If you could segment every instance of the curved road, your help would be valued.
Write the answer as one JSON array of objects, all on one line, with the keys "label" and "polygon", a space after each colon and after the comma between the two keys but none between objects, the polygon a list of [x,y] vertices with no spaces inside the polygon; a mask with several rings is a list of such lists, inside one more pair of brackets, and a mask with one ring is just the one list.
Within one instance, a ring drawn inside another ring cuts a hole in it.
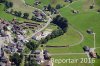
[{"label": "curved road", "polygon": [[[84,39],[84,37],[82,33],[70,24],[68,25],[73,28],[76,32],[78,32],[81,37],[81,40],[79,42],[69,45],[69,47],[78,45],[82,43]],[[81,0],[76,0],[78,1],[75,1],[68,5],[63,8],[65,8],[70,7],[71,9],[70,5],[71,5]],[[61,14],[60,13],[60,15],[61,15]]]},{"label": "curved road", "polygon": [[82,43],[84,39],[84,37],[82,33],[70,24],[70,28],[71,26],[78,34],[79,32],[80,37],[81,35],[81,40],[78,42],[68,46],[74,46],[78,45]]},{"label": "curved road", "polygon": [[[50,18],[51,17],[46,15],[46,13],[42,11],[41,9],[35,8],[36,9],[42,12],[42,13],[45,14],[47,17],[48,18],[48,20],[45,26],[34,33],[33,36],[42,31],[50,24],[51,21],[53,20]],[[32,6],[26,4],[24,0],[22,0],[22,1],[25,5],[29,7],[32,7]],[[33,7],[34,8],[34,7]]]}]

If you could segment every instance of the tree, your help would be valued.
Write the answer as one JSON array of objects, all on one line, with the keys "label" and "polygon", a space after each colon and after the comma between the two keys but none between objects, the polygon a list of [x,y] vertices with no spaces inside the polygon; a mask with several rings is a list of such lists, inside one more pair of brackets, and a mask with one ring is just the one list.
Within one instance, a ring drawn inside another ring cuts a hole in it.
[{"label": "tree", "polygon": [[31,20],[35,20],[36,19],[33,15],[31,19]]},{"label": "tree", "polygon": [[13,6],[13,3],[11,2],[6,1],[5,4],[6,8],[9,8]]},{"label": "tree", "polygon": [[69,0],[71,4],[73,1],[73,0]]},{"label": "tree", "polygon": [[12,8],[10,11],[10,14],[13,14],[14,10]]},{"label": "tree", "polygon": [[6,31],[8,30],[6,25],[5,27],[4,25],[3,30]]},{"label": "tree", "polygon": [[15,39],[13,40],[15,43],[19,41],[18,40],[17,38],[13,38]]},{"label": "tree", "polygon": [[56,10],[58,9],[52,8],[51,9],[51,14],[57,14],[58,11]]},{"label": "tree", "polygon": [[2,3],[6,1],[7,0],[0,0],[0,3]]},{"label": "tree", "polygon": [[14,11],[14,15],[17,16],[17,11]]},{"label": "tree", "polygon": [[30,42],[26,43],[26,46],[31,50],[36,50],[37,46],[38,48],[38,43],[37,45],[34,41],[28,41]]},{"label": "tree", "polygon": [[51,7],[52,8],[50,3],[47,7],[48,11],[51,11]]},{"label": "tree", "polygon": [[99,9],[96,11],[100,13],[100,9]]},{"label": "tree", "polygon": [[52,39],[51,38],[51,35],[49,35],[45,38],[48,40]]},{"label": "tree", "polygon": [[22,58],[18,53],[14,53],[11,57],[10,55],[10,61],[15,63],[17,65],[15,66],[20,66],[21,60],[22,62]]},{"label": "tree", "polygon": [[[24,59],[26,59],[25,64],[24,66],[39,66],[41,65],[37,64],[36,59],[35,61],[34,57],[28,56],[28,57]],[[33,59],[32,60],[32,58],[33,58]]]},{"label": "tree", "polygon": [[61,15],[59,15],[55,17],[52,22],[53,23],[60,27],[64,32],[64,34],[67,30],[68,26],[68,22],[65,18],[60,16]]},{"label": "tree", "polygon": [[63,35],[64,33],[64,31],[60,28],[58,26],[59,31],[59,35]]},{"label": "tree", "polygon": [[91,4],[90,9],[93,9],[95,7],[92,5]]},{"label": "tree", "polygon": [[18,17],[21,17],[22,14],[20,10],[18,13]]},{"label": "tree", "polygon": [[46,38],[42,38],[39,42],[40,44],[44,44],[47,43],[48,40]]},{"label": "tree", "polygon": [[58,9],[62,8],[61,4],[57,4],[56,7],[56,9]]},{"label": "tree", "polygon": [[29,13],[24,13],[23,16],[23,18],[28,19],[29,15]]}]

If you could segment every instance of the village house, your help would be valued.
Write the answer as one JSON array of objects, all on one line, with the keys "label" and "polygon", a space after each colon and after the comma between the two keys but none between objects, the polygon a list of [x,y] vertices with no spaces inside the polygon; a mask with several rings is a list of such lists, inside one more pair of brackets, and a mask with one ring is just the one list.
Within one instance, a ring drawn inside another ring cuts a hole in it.
[{"label": "village house", "polygon": [[40,40],[44,38],[47,38],[45,37],[49,35],[53,32],[51,30],[47,30],[45,31],[37,33],[35,36],[31,37],[36,40]]}]

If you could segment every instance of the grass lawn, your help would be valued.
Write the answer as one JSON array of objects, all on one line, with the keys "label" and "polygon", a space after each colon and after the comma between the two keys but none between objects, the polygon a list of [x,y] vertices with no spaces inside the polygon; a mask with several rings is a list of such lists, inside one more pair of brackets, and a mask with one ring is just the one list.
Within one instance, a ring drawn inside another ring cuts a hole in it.
[{"label": "grass lawn", "polygon": [[47,29],[56,30],[58,26],[54,25],[55,24],[50,24],[47,28]]},{"label": "grass lawn", "polygon": [[67,48],[46,48],[51,54],[56,53],[84,53],[82,49],[82,46],[80,45],[76,45],[78,46],[75,46]]},{"label": "grass lawn", "polygon": [[[15,16],[9,14],[4,12],[3,9],[4,11],[4,5],[0,3],[0,18],[7,19],[5,20],[11,21]],[[19,18],[17,19],[19,20],[23,20],[25,19]],[[16,18],[17,18],[17,17],[16,16]]]},{"label": "grass lawn", "polygon": [[36,1],[34,0],[25,0],[26,4],[28,4],[32,6],[33,6],[34,2]]},{"label": "grass lawn", "polygon": [[[74,52],[72,53],[77,52],[77,53],[79,52],[83,52],[82,48],[85,44],[86,45],[90,47],[93,47],[93,35],[90,35],[86,33],[86,30],[90,28],[93,29],[93,30],[96,34],[96,47],[100,47],[100,37],[99,33],[100,35],[100,29],[99,31],[100,25],[100,19],[99,21],[100,17],[100,13],[98,13],[97,14],[96,9],[99,7],[97,6],[96,5],[94,9],[89,9],[89,7],[92,2],[91,0],[90,1],[89,5],[87,2],[87,0],[81,0],[77,1],[76,3],[74,3],[68,7],[67,8],[65,7],[61,9],[60,10],[60,14],[61,12],[62,16],[66,17],[71,25],[75,27],[80,31],[81,31],[84,36],[85,39],[84,40],[81,44],[82,45],[73,46],[75,47],[65,48],[46,48],[48,49],[50,53],[64,53],[68,52],[66,53]],[[48,45],[63,45],[64,42],[65,44],[64,40],[68,39],[66,38],[67,39],[63,38],[66,36],[61,36],[59,39],[59,37],[49,41],[47,44]],[[68,42],[71,43],[69,42],[73,42],[76,40],[77,41],[76,39],[80,39],[78,38],[77,38],[74,40],[70,40],[75,38],[76,37],[72,38],[69,34],[70,38],[69,36],[68,40],[69,38]],[[79,14],[74,14],[70,11],[73,9],[74,10],[78,10],[79,12]],[[100,64],[100,63],[98,63],[100,60],[96,60],[95,66],[99,66]],[[99,53],[100,56],[100,49],[96,49],[96,52]],[[58,64],[57,66],[59,65],[60,66],[66,66],[62,64],[60,65]],[[100,2],[98,2],[99,0],[96,2],[99,3],[100,3]],[[85,66],[89,66],[87,65],[82,65]],[[76,35],[74,34],[73,34],[74,36]],[[60,58],[57,56],[56,56],[56,57]],[[85,6],[88,5],[87,7]],[[64,56],[59,56],[62,57]],[[71,65],[72,66],[75,64]]]},{"label": "grass lawn", "polygon": [[99,7],[100,5],[100,0],[95,0],[95,2]]},{"label": "grass lawn", "polygon": [[[80,41],[81,39],[80,34],[77,32],[71,27],[69,27],[68,31],[63,35],[59,37],[52,39],[47,42],[47,45],[62,46],[64,46],[74,44]],[[58,40],[59,40],[59,41],[58,42]]]},{"label": "grass lawn", "polygon": [[[96,34],[96,46],[99,47],[100,47],[100,43],[99,38],[100,38],[99,33],[100,35],[99,27],[100,29],[99,24],[100,26],[100,19],[99,21],[100,15],[100,14],[95,11],[89,10],[91,11],[84,12],[82,7],[78,7],[81,8],[78,10],[81,10],[79,14],[72,14],[70,8],[64,8],[60,10],[61,14],[65,17],[67,16],[68,21],[74,26],[76,26],[76,28],[82,32],[85,38],[84,42],[81,44],[85,45],[89,45],[91,48],[93,44],[93,35],[90,35],[86,33],[86,31],[88,28],[92,28]],[[71,5],[74,6],[75,6],[75,4]]]},{"label": "grass lawn", "polygon": [[[46,45],[50,45],[53,46],[51,45],[56,46],[62,46],[73,45],[77,43],[81,40],[81,37],[79,33],[75,31],[72,27],[69,27],[68,32],[67,32],[63,35],[61,36],[48,41]],[[83,52],[82,47],[81,45],[78,45],[74,47],[60,48],[47,48],[45,49],[49,50],[50,53],[68,53],[72,52],[77,53],[75,52],[79,53],[77,52],[82,53]]]},{"label": "grass lawn", "polygon": [[33,14],[32,12],[34,11],[34,8],[26,5],[26,3],[25,5],[23,1],[25,0],[18,0],[20,1],[16,0],[11,0],[9,1],[13,2],[13,7],[8,10],[13,9],[16,11],[21,11],[23,13],[29,13],[30,14],[29,18],[31,18]]},{"label": "grass lawn", "polygon": [[0,18],[2,18],[8,21],[10,21],[14,18],[16,17],[18,21],[22,22],[25,21],[30,21],[32,20],[28,20],[21,18],[15,16],[7,13],[4,11],[4,7],[6,7],[4,5],[0,3]]},{"label": "grass lawn", "polygon": [[[95,7],[95,8],[91,10],[89,9],[86,11],[84,11],[83,5],[84,7],[84,2],[86,2],[86,0],[82,1],[84,0],[79,0],[82,2],[79,2],[75,3],[70,6],[71,7],[75,9],[80,11],[80,13],[78,14],[73,14],[71,13],[71,9],[69,8],[64,8],[60,10],[61,14],[65,17],[67,17],[68,21],[74,26],[76,26],[76,28],[82,32],[85,38],[84,42],[81,43],[82,46],[86,45],[92,47],[93,47],[93,35],[90,35],[86,33],[86,31],[88,28],[92,28],[93,30],[96,34],[96,47],[100,47],[100,39],[99,41],[100,37],[99,33],[100,35],[100,29],[99,31],[100,25],[99,27],[100,23],[100,19],[99,21],[100,15],[100,13],[97,13],[95,9],[96,8],[98,7]],[[95,66],[96,66],[100,65],[100,63],[97,62],[99,61],[100,61],[100,60],[95,60],[97,61],[95,64]],[[100,52],[100,49],[96,49],[97,53],[99,53],[99,56],[100,54],[99,50]],[[75,6],[79,6],[80,7],[75,7]],[[98,3],[100,3],[99,1]]]},{"label": "grass lawn", "polygon": [[[89,1],[89,2],[86,0],[80,0],[78,1],[75,3],[74,3],[68,7],[67,8],[65,7],[61,9],[60,10],[60,14],[61,12],[62,16],[66,17],[71,25],[75,27],[83,34],[85,39],[84,40],[80,45],[75,46],[67,48],[46,48],[51,54],[54,53],[72,53],[70,52],[75,53],[81,53],[83,52],[82,48],[85,44],[86,45],[90,47],[93,47],[93,35],[90,35],[86,33],[86,30],[90,28],[93,29],[93,30],[96,34],[96,47],[100,47],[100,40],[99,42],[100,34],[99,36],[100,32],[99,28],[100,22],[99,17],[100,19],[100,13],[97,13],[96,11],[98,7],[99,6],[95,6],[95,8],[93,9],[89,9],[90,5],[92,4],[92,0]],[[49,45],[58,45],[56,46],[65,45],[72,44],[80,40],[80,38],[78,34],[79,33],[77,33],[70,28],[69,27],[69,31],[65,34],[61,36],[51,40],[46,44]],[[83,64],[69,64],[68,65],[69,66],[90,66],[90,64],[85,64],[87,65]],[[78,10],[79,12],[79,14],[74,14],[70,11],[72,10]],[[65,56],[52,56],[55,58],[65,58],[67,57]],[[99,66],[100,64],[100,62],[99,64],[100,60],[96,60],[95,66]],[[67,65],[67,64],[56,64],[53,66],[63,66]],[[96,49],[96,52],[99,53],[100,56],[100,49]],[[75,56],[74,55],[70,56],[72,55],[68,56],[67,56],[68,58],[72,57],[75,58]],[[82,55],[77,55],[76,57],[80,58],[81,56]],[[97,2],[100,0],[95,1],[98,3],[100,3],[100,2]]]},{"label": "grass lawn", "polygon": [[[82,33],[84,36],[84,41],[79,45],[67,48],[46,48],[51,54],[56,53],[83,53],[82,47],[85,45],[91,47],[93,47],[93,35],[90,35],[86,33],[86,30],[90,28],[93,29],[93,30],[96,34],[96,47],[100,47],[100,29],[99,31],[100,25],[100,13],[97,13],[96,11],[99,7],[100,9],[100,0],[95,0],[95,3],[96,5],[94,9],[89,9],[89,6],[94,3],[93,2],[92,0],[80,0],[67,7],[62,8],[58,11],[60,11],[61,15],[68,19],[69,23]],[[76,32],[73,28],[69,27],[68,32],[61,36],[53,39],[47,42],[47,45],[58,45],[56,46],[70,45],[78,42],[82,39],[81,38],[78,32]],[[22,11],[23,13],[26,12],[32,14],[32,11],[35,9],[31,7],[28,7],[24,4],[23,4],[21,0],[17,1],[19,0],[11,0],[14,4],[14,5],[13,9],[18,11]],[[68,3],[65,3],[61,0],[41,0],[41,5],[40,3],[39,8],[41,8],[45,5],[48,5],[50,2],[54,8],[56,4],[63,4],[68,5]],[[52,56],[52,58],[64,59],[69,58],[78,58],[78,59],[82,58],[86,58],[88,56],[84,55],[66,55],[64,56]],[[9,20],[13,20],[11,19],[15,17],[11,15],[6,13],[3,11],[4,5],[1,4],[0,7],[0,18],[3,18]],[[90,66],[90,64],[86,63],[80,64],[82,63],[67,64],[63,63],[59,64],[55,63],[54,66],[67,66],[65,65],[70,66]],[[35,0],[25,0],[27,4],[33,5],[34,1]],[[97,66],[100,66],[100,60],[96,59],[96,63],[93,65]],[[74,14],[70,11],[72,10],[76,10],[80,12],[78,14]],[[96,51],[100,56],[100,48],[97,48]],[[54,26],[50,26],[49,28],[55,28]],[[19,20],[23,20],[22,18],[18,18]]]}]

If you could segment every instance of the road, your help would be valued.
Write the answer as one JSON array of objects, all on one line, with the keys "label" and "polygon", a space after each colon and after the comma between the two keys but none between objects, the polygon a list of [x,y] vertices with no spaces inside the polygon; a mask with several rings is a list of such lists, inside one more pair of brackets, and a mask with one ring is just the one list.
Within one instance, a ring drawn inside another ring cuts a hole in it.
[{"label": "road", "polygon": [[42,31],[49,25],[52,20],[50,17],[49,19],[45,26],[34,33],[33,36]]},{"label": "road", "polygon": [[78,45],[82,43],[84,39],[84,35],[78,30],[70,24],[69,26],[73,28],[78,34],[79,32],[80,37],[81,37],[80,41],[69,46],[72,47],[70,46],[74,46]]},{"label": "road", "polygon": [[[78,45],[82,43],[84,39],[84,35],[78,30],[70,24],[68,25],[73,28],[78,34],[79,32],[80,37],[81,35],[81,40],[79,42],[69,45],[71,46],[69,47]],[[74,8],[71,8],[70,5],[71,5],[81,0],[76,0],[78,1],[75,1],[68,5],[63,8],[68,8],[69,7],[72,9]],[[60,15],[61,15],[61,14],[60,13]]]},{"label": "road", "polygon": [[[89,52],[85,52],[85,54],[86,54],[88,59],[92,59],[89,54]],[[91,63],[90,62],[91,66],[95,66],[93,65],[95,64]]]},{"label": "road", "polygon": [[52,16],[49,16],[44,12],[40,9],[36,8],[26,4],[24,0],[22,0],[22,1],[26,6],[34,8],[40,11],[46,16],[47,16],[47,19],[48,17],[48,20],[44,27],[35,32],[32,36],[33,36],[42,31],[49,25],[52,20],[50,17]]}]

